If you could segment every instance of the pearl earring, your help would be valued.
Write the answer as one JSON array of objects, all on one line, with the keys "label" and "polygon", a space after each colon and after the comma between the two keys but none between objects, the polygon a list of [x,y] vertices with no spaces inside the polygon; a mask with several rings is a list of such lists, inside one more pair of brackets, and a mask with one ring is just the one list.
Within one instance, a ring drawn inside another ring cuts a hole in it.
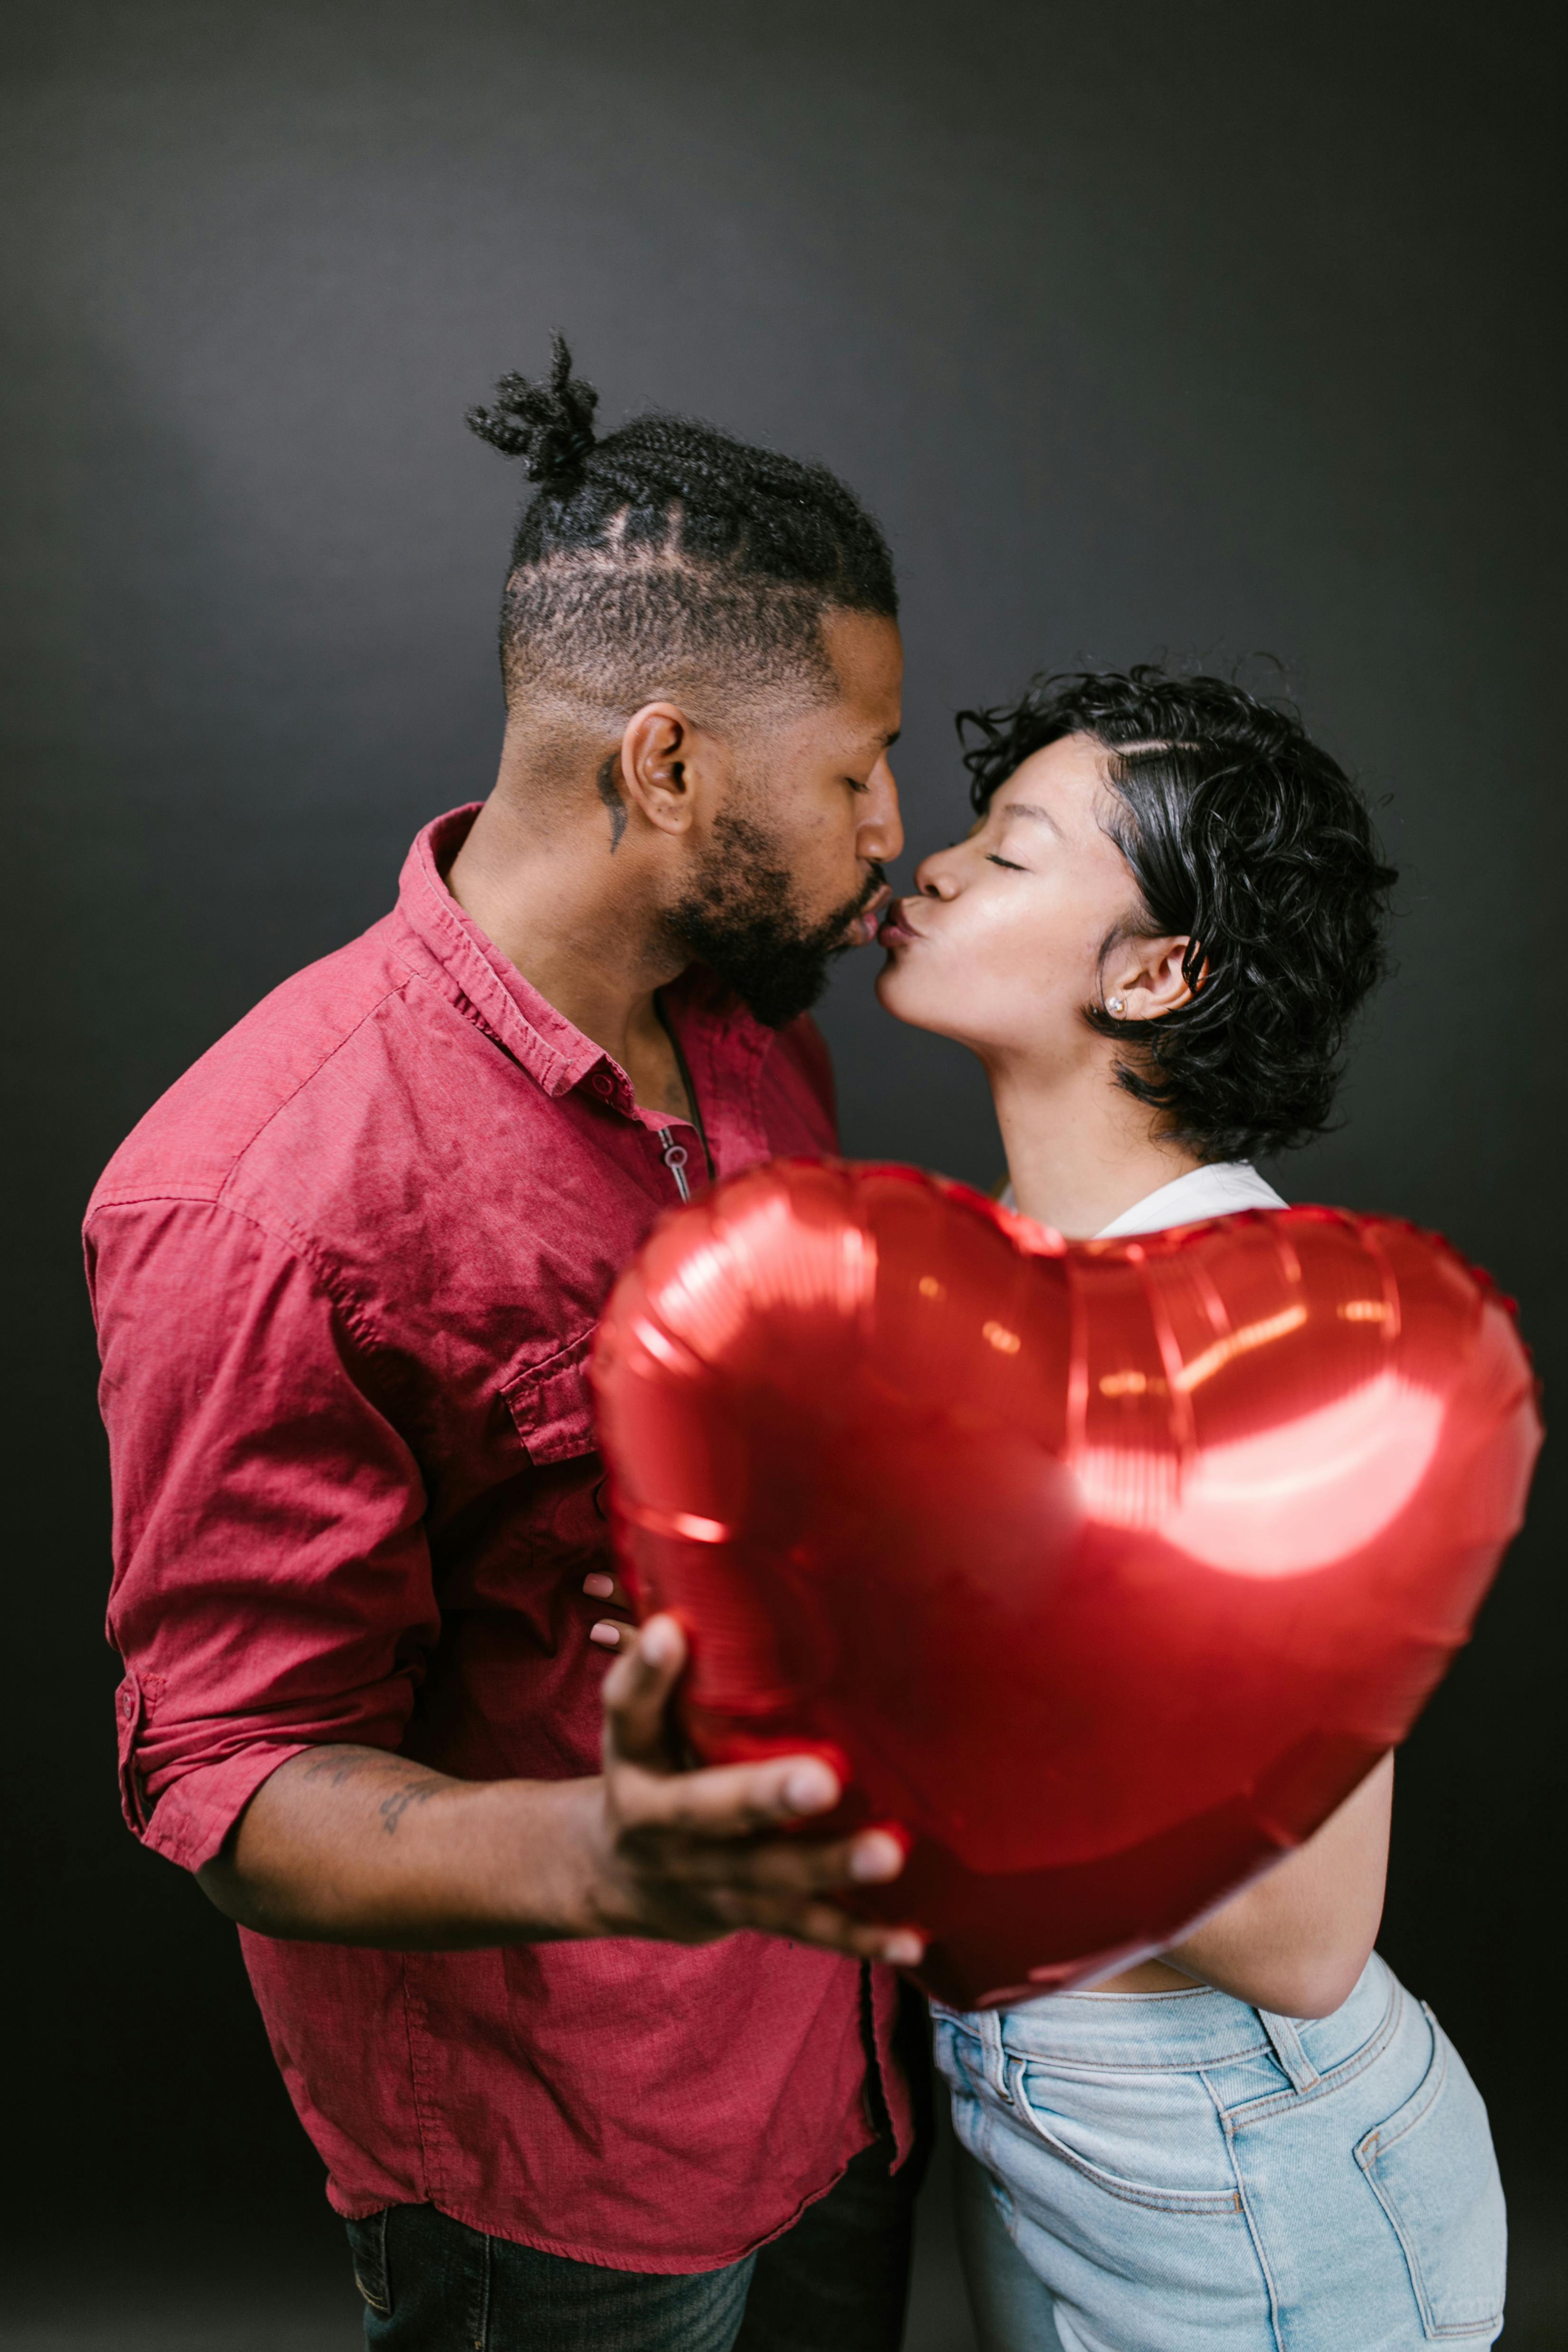
[{"label": "pearl earring", "polygon": [[1119,996],[1112,995],[1107,1001],[1107,1008],[1112,1014],[1120,1016],[1125,1010],[1124,1000]]}]

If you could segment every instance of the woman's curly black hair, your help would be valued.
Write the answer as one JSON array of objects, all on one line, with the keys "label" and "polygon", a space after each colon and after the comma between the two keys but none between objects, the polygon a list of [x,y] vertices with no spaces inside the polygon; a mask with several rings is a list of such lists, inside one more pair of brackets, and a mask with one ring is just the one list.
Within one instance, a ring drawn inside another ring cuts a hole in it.
[{"label": "woman's curly black hair", "polygon": [[1123,853],[1142,897],[1135,935],[1190,937],[1184,969],[1194,994],[1185,1004],[1155,1021],[1116,1019],[1101,1003],[1084,1008],[1092,1026],[1134,1050],[1117,1069],[1121,1087],[1164,1116],[1163,1131],[1211,1161],[1250,1157],[1297,1146],[1327,1128],[1351,1018],[1386,970],[1385,934],[1394,870],[1384,863],[1363,797],[1336,762],[1307,736],[1297,712],[1217,678],[1141,665],[1127,672],[1041,674],[1016,706],[960,713],[957,725],[980,736],[964,752],[974,808],[983,814],[998,788],[1031,753],[1067,735],[1086,734],[1105,748],[1107,781],[1120,804],[1106,827]]}]

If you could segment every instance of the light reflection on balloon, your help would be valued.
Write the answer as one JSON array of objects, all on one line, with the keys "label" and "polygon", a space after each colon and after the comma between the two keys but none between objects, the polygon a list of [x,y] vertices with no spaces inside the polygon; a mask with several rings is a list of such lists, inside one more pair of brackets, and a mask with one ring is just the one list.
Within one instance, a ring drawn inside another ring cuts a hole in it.
[{"label": "light reflection on balloon", "polygon": [[[1428,1468],[1443,1426],[1443,1399],[1385,1374],[1337,1401],[1303,1413],[1292,1423],[1208,1446],[1181,1483],[1162,1530],[1169,1544],[1210,1566],[1243,1575],[1271,1578],[1326,1567],[1369,1543],[1405,1509]],[[1074,1465],[1085,1486],[1087,1507],[1104,1520],[1115,1520],[1115,1494],[1100,1495],[1089,1456]]]},{"label": "light reflection on balloon", "polygon": [[1443,1243],[1398,1222],[1314,1209],[1246,1213],[1174,1234],[1070,1246],[1016,1215],[914,1171],[795,1161],[750,1171],[665,1219],[611,1299],[594,1363],[618,1546],[643,1607],[673,1607],[689,1625],[694,1659],[683,1701],[693,1746],[714,1761],[809,1748],[830,1756],[853,1782],[833,1825],[896,1821],[911,1842],[901,1881],[853,1898],[870,1916],[913,1918],[935,1937],[921,1978],[940,1996],[969,2004],[1081,1979],[1158,1948],[1321,1822],[1414,1719],[1467,1631],[1521,1514],[1540,1433],[1531,1371],[1505,1302]]}]

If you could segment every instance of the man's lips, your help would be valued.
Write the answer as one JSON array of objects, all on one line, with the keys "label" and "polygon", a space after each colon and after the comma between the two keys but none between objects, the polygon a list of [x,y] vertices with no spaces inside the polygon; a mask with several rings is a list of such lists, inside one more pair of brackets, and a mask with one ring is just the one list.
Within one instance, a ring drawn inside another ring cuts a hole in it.
[{"label": "man's lips", "polygon": [[882,911],[891,899],[890,885],[883,883],[853,919],[849,928],[848,937],[851,943],[857,945],[868,944],[878,938]]}]

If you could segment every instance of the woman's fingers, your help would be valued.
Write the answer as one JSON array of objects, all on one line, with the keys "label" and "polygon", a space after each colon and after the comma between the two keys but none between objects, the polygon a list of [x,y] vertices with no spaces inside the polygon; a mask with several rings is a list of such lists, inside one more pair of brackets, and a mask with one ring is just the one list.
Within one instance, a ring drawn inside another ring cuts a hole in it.
[{"label": "woman's fingers", "polygon": [[[616,1578],[605,1572],[593,1572],[584,1577],[582,1590],[589,1599],[609,1603],[631,1615],[632,1604],[628,1594]],[[589,1640],[597,1645],[619,1652],[633,1630],[628,1623],[606,1618],[596,1622],[589,1630]]]},{"label": "woman's fingers", "polygon": [[605,1678],[602,1690],[606,1770],[611,1772],[618,1762],[640,1766],[645,1771],[668,1775],[672,1769],[673,1754],[667,1716],[669,1701],[686,1661],[686,1644],[677,1619],[664,1613],[650,1619],[639,1632],[625,1628],[616,1660]]}]

